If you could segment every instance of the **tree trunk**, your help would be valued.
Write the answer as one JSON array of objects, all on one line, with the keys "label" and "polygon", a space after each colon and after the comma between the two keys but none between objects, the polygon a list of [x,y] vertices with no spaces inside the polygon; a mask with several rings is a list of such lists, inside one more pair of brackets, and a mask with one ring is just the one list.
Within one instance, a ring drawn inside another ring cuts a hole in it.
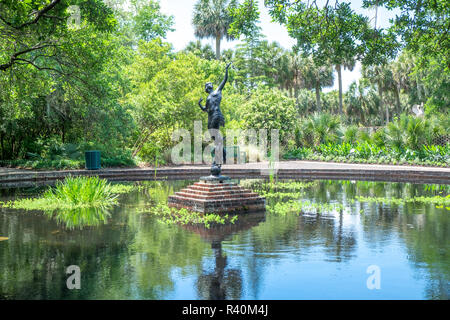
[{"label": "tree trunk", "polygon": [[343,106],[342,89],[342,74],[341,65],[339,64],[335,66],[338,74],[339,92],[339,114],[342,115],[343,115]]},{"label": "tree trunk", "polygon": [[317,80],[315,88],[316,98],[316,102],[317,110],[320,114],[321,112],[321,108],[320,91],[320,85],[318,81]]},{"label": "tree trunk", "polygon": [[14,134],[11,138],[11,158],[14,158],[15,154],[15,139],[16,141]]},{"label": "tree trunk", "polygon": [[386,104],[386,125],[388,125],[389,121],[389,111],[388,104]]},{"label": "tree trunk", "polygon": [[62,142],[64,145],[65,141],[65,124],[63,120],[62,127]]},{"label": "tree trunk", "polygon": [[377,0],[375,7],[375,17],[374,28],[376,31],[377,27],[377,23],[378,9],[378,2]]},{"label": "tree trunk", "polygon": [[416,73],[416,78],[417,94],[419,102],[423,101],[422,100],[421,92],[420,88],[419,79],[418,75]]},{"label": "tree trunk", "polygon": [[2,156],[2,160],[5,160],[5,155],[4,140],[4,134],[3,131],[0,135],[0,145],[2,150],[1,154]]},{"label": "tree trunk", "polygon": [[378,92],[380,100],[380,112],[381,122],[383,122],[384,115],[384,111],[383,109],[384,105],[383,100],[383,91],[380,80],[379,82],[378,80]]},{"label": "tree trunk", "polygon": [[395,87],[394,90],[394,94],[396,102],[396,107],[398,116],[400,115],[402,110],[401,109],[401,104],[399,95],[399,91],[398,87]]},{"label": "tree trunk", "polygon": [[220,44],[221,40],[220,35],[216,35],[216,60],[219,60],[220,58]]}]

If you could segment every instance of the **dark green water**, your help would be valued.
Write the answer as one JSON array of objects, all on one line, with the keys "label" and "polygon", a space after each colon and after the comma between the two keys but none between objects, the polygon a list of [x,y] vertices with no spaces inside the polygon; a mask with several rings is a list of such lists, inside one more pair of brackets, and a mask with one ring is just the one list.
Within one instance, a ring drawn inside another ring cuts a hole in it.
[{"label": "dark green water", "polygon": [[[407,198],[422,195],[447,195],[449,187],[391,183],[320,181],[305,189],[301,199],[323,203],[342,203],[345,210],[325,213],[318,215],[309,213],[280,215],[264,213],[239,217],[235,225],[210,229],[165,224],[153,216],[138,211],[152,199],[165,200],[168,195],[188,184],[187,181],[147,183],[145,189],[120,196],[120,206],[113,209],[106,223],[95,227],[71,230],[43,214],[0,209],[0,237],[9,237],[7,241],[0,241],[0,299],[449,299],[450,261],[449,253],[450,237],[450,211],[431,204],[409,203],[405,205],[362,203],[351,200],[358,196]],[[69,290],[66,285],[66,267],[77,264],[81,270],[81,290]],[[368,269],[372,264],[380,269],[380,289],[367,289]],[[22,190],[11,193],[2,192],[1,201],[26,195]]]}]

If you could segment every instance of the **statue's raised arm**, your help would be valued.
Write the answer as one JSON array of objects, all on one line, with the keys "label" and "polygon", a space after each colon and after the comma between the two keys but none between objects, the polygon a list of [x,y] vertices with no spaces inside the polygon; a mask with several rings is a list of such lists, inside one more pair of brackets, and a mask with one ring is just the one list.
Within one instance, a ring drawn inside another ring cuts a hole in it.
[{"label": "statue's raised arm", "polygon": [[230,66],[233,63],[231,62],[227,64],[225,74],[224,80],[221,82],[218,88],[218,91],[222,91],[222,90],[224,87],[228,79],[228,70]]}]

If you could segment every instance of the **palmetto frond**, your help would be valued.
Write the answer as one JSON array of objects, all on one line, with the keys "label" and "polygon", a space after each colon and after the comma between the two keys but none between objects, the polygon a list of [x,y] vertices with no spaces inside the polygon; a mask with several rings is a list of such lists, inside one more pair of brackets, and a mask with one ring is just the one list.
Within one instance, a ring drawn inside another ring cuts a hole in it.
[{"label": "palmetto frond", "polygon": [[194,11],[193,24],[195,28],[195,36],[201,39],[206,38],[214,38],[218,37],[221,38],[226,37],[228,41],[234,39],[228,32],[229,27],[232,22],[232,18],[229,13],[228,8],[236,5],[236,1],[231,0],[199,0],[194,7]]}]

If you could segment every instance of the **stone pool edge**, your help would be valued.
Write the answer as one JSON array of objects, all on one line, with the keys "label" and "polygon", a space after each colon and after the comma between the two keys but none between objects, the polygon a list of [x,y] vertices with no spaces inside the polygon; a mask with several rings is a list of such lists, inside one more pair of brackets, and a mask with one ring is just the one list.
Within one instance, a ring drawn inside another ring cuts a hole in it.
[{"label": "stone pool edge", "polygon": [[[423,183],[450,184],[450,169],[444,168],[410,167],[374,165],[337,165],[333,163],[317,163],[296,161],[298,162],[280,162],[276,176],[280,179],[302,179],[349,180]],[[32,171],[26,170],[14,170],[10,172],[0,172],[0,188],[11,188],[37,186],[51,184],[68,176],[97,176],[113,181],[179,180],[195,180],[202,176],[209,175],[209,166],[201,165],[195,166],[187,166],[155,168],[109,168],[97,170]],[[227,165],[223,167],[223,174],[235,179],[254,178],[269,178],[267,170],[263,176],[261,169],[263,165],[258,163],[243,165]]]}]

